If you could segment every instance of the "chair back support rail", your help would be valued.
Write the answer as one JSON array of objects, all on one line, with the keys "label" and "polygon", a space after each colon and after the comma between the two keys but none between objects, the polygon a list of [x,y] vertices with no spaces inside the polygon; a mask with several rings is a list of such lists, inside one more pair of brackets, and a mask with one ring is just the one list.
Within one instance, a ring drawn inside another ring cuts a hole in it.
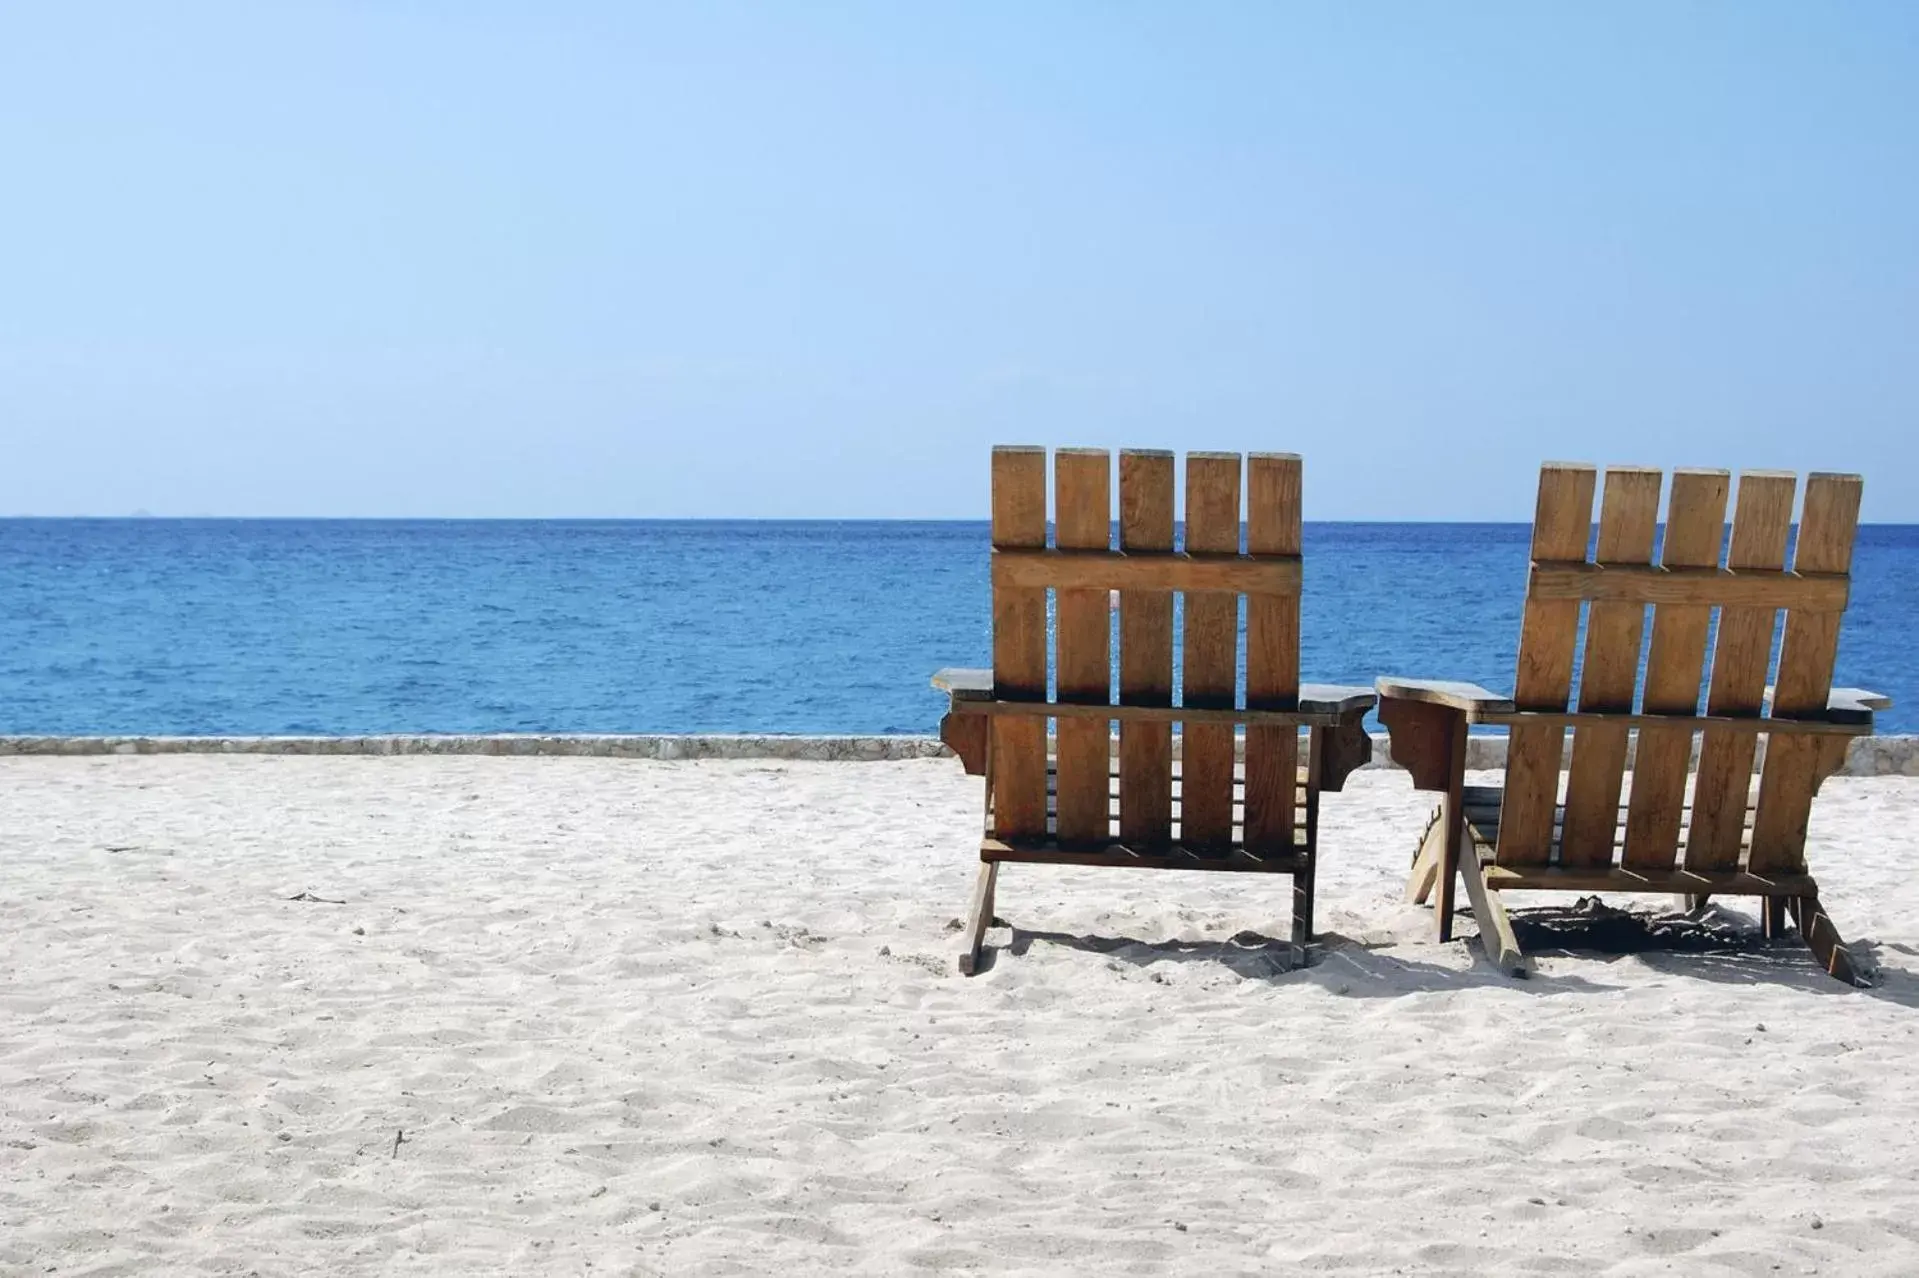
[{"label": "chair back support rail", "polygon": [[[1175,456],[1162,450],[1123,450],[1118,457],[1116,523],[1113,457],[1102,449],[1059,449],[1053,463],[1054,541],[1047,541],[1047,458],[1044,448],[1001,447],[993,450],[993,699],[955,702],[955,711],[990,715],[989,778],[993,835],[1006,842],[1055,838],[1061,847],[1109,842],[1290,853],[1294,849],[1299,724],[1336,721],[1338,715],[1299,706],[1300,461],[1285,454],[1190,453],[1185,464],[1186,520],[1183,547],[1175,539]],[[1174,702],[1175,592],[1183,597],[1182,698]],[[1056,688],[1048,699],[1048,592],[1055,604],[1050,653]],[[1246,613],[1245,682],[1238,684],[1241,599]],[[1118,591],[1118,681],[1114,684],[1112,591]],[[1244,772],[1236,775],[1235,728],[1245,725]],[[1057,723],[1056,760],[1048,770],[1045,724]],[[1182,760],[1175,779],[1172,723],[1182,722]],[[1109,732],[1120,725],[1116,767]]]},{"label": "chair back support rail", "polygon": [[[1817,784],[1844,759],[1845,736],[1862,728],[1819,721],[1827,709],[1841,613],[1846,605],[1862,481],[1855,475],[1810,475],[1793,565],[1786,567],[1797,481],[1789,473],[1745,472],[1740,478],[1729,539],[1725,530],[1731,476],[1725,471],[1683,470],[1673,473],[1664,541],[1654,559],[1663,475],[1649,468],[1607,470],[1592,553],[1587,557],[1597,473],[1589,466],[1550,465],[1542,469],[1512,715],[1504,802],[1499,816],[1495,862],[1503,868],[1555,864],[1565,867],[1801,874],[1807,816]],[[1767,711],[1767,672],[1776,632],[1781,632],[1778,682]],[[1572,671],[1584,607],[1584,644],[1574,717]],[[1631,787],[1623,786],[1629,731],[1639,730]],[[1696,730],[1700,756],[1689,805],[1685,782]],[[1768,738],[1756,797],[1752,790],[1756,749]],[[1568,722],[1572,726],[1562,802],[1559,779]]]}]

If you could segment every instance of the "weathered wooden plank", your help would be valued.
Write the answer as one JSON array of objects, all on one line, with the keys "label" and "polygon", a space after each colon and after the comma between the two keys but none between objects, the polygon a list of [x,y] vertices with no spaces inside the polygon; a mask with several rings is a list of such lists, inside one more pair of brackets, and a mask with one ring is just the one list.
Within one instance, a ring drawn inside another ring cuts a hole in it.
[{"label": "weathered wooden plank", "polygon": [[[1588,723],[1574,730],[1559,863],[1576,866],[1607,864],[1612,858],[1628,741],[1628,728],[1616,723]],[[1645,609],[1640,602],[1596,602],[1590,605],[1578,696],[1580,713],[1630,714],[1633,706]],[[1647,565],[1652,557],[1663,476],[1659,470],[1611,467],[1606,474],[1595,559],[1602,565]]]},{"label": "weathered wooden plank", "polygon": [[950,709],[953,715],[1008,716],[1075,718],[1099,718],[1109,720],[1173,723],[1188,720],[1205,723],[1316,726],[1336,724],[1342,721],[1344,714],[1317,710],[1254,710],[1187,708],[1180,706],[1118,706],[1104,707],[1063,703],[1044,703],[984,701],[970,699],[954,703]]},{"label": "weathered wooden plank", "polygon": [[1380,719],[1390,734],[1392,763],[1408,772],[1416,789],[1442,792],[1451,785],[1455,773],[1463,770],[1463,761],[1453,756],[1468,715],[1456,705],[1444,702],[1387,697],[1379,704]]},{"label": "weathered wooden plank", "polygon": [[[998,832],[1018,836],[1045,834],[1046,721],[1042,718],[1000,717],[993,719],[988,769]],[[1047,695],[1046,592],[1021,588],[993,590],[993,655],[996,698],[1044,703]],[[995,447],[992,456],[992,541],[995,548],[1027,549],[1044,547],[1046,539],[1046,454],[1040,447]]]},{"label": "weathered wooden plank", "polygon": [[968,775],[984,775],[987,767],[989,721],[983,716],[949,713],[941,718],[939,729],[941,741],[961,759],[964,770]]},{"label": "weathered wooden plank", "polygon": [[[1377,695],[1373,688],[1347,685],[1332,685],[1301,682],[1297,686],[1296,705],[1302,711],[1331,711],[1336,720],[1349,717],[1355,712],[1363,713],[1373,708],[1377,701]],[[1848,690],[1870,698],[1879,696],[1859,690]],[[1890,705],[1890,698],[1879,698],[1885,702],[1883,708]],[[1283,700],[1269,697],[1268,702]]]},{"label": "weathered wooden plank", "polygon": [[1451,940],[1456,886],[1463,858],[1471,857],[1477,863],[1477,856],[1466,830],[1464,768],[1468,731],[1464,716],[1455,712],[1446,715],[1452,740],[1447,754],[1448,766],[1447,784],[1441,806],[1441,846],[1432,893],[1437,939],[1443,943]]},{"label": "weathered wooden plank", "polygon": [[1475,684],[1457,681],[1415,679],[1397,676],[1382,676],[1376,679],[1375,688],[1380,698],[1436,704],[1463,711],[1469,715],[1469,721],[1478,722],[1480,715],[1491,713],[1512,713],[1515,708],[1511,699],[1492,692]]},{"label": "weathered wooden plank", "polygon": [[1849,599],[1849,579],[1845,576],[1802,569],[1742,571],[1712,567],[1672,567],[1639,564],[1615,567],[1596,564],[1538,564],[1531,570],[1529,597],[1548,600],[1580,600],[1637,604],[1685,604],[1764,608],[1791,608],[1835,614],[1843,612]]},{"label": "weathered wooden plank", "polygon": [[1310,734],[1309,750],[1310,766],[1316,781],[1313,791],[1315,806],[1323,794],[1340,792],[1350,774],[1371,760],[1373,753],[1372,741],[1361,719],[1352,715],[1331,726],[1315,726]]},{"label": "weathered wooden plank", "polygon": [[1411,868],[1404,892],[1404,900],[1410,904],[1423,904],[1434,887],[1444,851],[1446,832],[1444,824],[1445,809],[1443,803],[1432,812]]},{"label": "weathered wooden plank", "polygon": [[[1245,747],[1247,795],[1243,840],[1250,851],[1290,845],[1293,827],[1293,783],[1298,757],[1298,732],[1291,727],[1248,726]],[[1249,709],[1279,708],[1292,704],[1299,691],[1299,601],[1297,596],[1249,595],[1247,599],[1248,629],[1245,703]],[[1247,548],[1250,553],[1297,556],[1301,551],[1302,464],[1297,455],[1254,453],[1247,460]]]},{"label": "weathered wooden plank", "polygon": [[1806,875],[1756,875],[1738,871],[1694,872],[1682,870],[1636,871],[1618,867],[1568,868],[1556,867],[1489,867],[1486,872],[1487,885],[1497,890],[1527,890],[1583,892],[1656,893],[1730,895],[1795,895],[1811,889],[1812,880]]},{"label": "weathered wooden plank", "polygon": [[[1150,845],[1171,840],[1171,723],[1122,718],[1120,722],[1120,827],[1123,840]],[[1124,589],[1120,595],[1120,699],[1123,704],[1170,707],[1172,699],[1173,598],[1164,589]],[[1120,544],[1122,550],[1170,551],[1174,542],[1174,457],[1169,451],[1124,449],[1120,454]]]},{"label": "weathered wooden plank", "polygon": [[[1490,807],[1475,807],[1469,803],[1466,808],[1469,830],[1475,841],[1489,846],[1496,845],[1500,820],[1497,803]],[[1753,811],[1749,808],[1746,815],[1748,819],[1743,829],[1741,837],[1748,842],[1751,831],[1750,819]],[[1623,824],[1616,832],[1616,836],[1624,836]],[[1556,822],[1555,834],[1559,828]]]},{"label": "weathered wooden plank", "polygon": [[1305,864],[1304,830],[1292,847],[1269,850],[1256,856],[1239,849],[1194,848],[1164,841],[1130,844],[1122,840],[1088,849],[1067,849],[1050,840],[1010,841],[990,837],[982,841],[981,857],[989,863],[1005,862],[1131,868],[1296,874]]},{"label": "weathered wooden plank", "polygon": [[[1059,717],[1057,721],[1057,835],[1063,845],[1103,842],[1111,836],[1107,809],[1110,744],[1108,720],[1102,717]],[[1106,590],[1062,588],[1056,592],[1056,686],[1060,702],[1099,703],[1101,715],[1111,698],[1111,611]],[[1061,548],[1105,550],[1111,542],[1111,455],[1098,449],[1060,449],[1055,452],[1055,541]]]},{"label": "weathered wooden plank", "polygon": [[[1749,861],[1754,871],[1802,869],[1811,802],[1820,782],[1818,742],[1782,735],[1770,737],[1763,767]],[[1787,615],[1771,712],[1778,717],[1820,712],[1827,705],[1839,636],[1840,614],[1791,610]],[[1850,571],[1863,481],[1856,475],[1815,474],[1808,477],[1794,565],[1799,570],[1842,574]]]},{"label": "weathered wooden plank", "polygon": [[[1693,731],[1690,727],[1644,725],[1639,728],[1622,864],[1631,869],[1652,870],[1672,868],[1676,858]],[[1711,611],[1707,605],[1663,603],[1656,606],[1642,704],[1647,715],[1692,715],[1698,710]],[[1717,565],[1725,535],[1725,514],[1730,485],[1730,473],[1719,470],[1674,471],[1661,561],[1668,567],[1708,567]]]},{"label": "weathered wooden plank", "polygon": [[[1182,767],[1179,761],[1175,760],[1173,765],[1172,776],[1172,781],[1175,792],[1179,789],[1182,779]],[[1296,771],[1296,782],[1298,786],[1303,787],[1308,784],[1309,773],[1306,767],[1302,766]],[[1115,766],[1109,774],[1111,780],[1117,781],[1120,774]],[[1235,785],[1243,785],[1243,777],[1236,773]]]},{"label": "weathered wooden plank", "polygon": [[[1842,710],[1837,715],[1803,719],[1778,719],[1755,714],[1704,716],[1625,714],[1601,716],[1576,712],[1489,713],[1470,717],[1472,722],[1485,725],[1557,725],[1563,729],[1599,722],[1630,729],[1673,728],[1688,732],[1710,729],[1729,733],[1760,734],[1797,734],[1815,736],[1854,736],[1871,734],[1871,723]],[[963,705],[956,711],[967,712]]]},{"label": "weathered wooden plank", "polygon": [[[1840,687],[1830,689],[1827,700],[1827,714],[1854,714],[1869,718],[1872,712],[1892,708],[1893,699],[1888,695],[1854,687]],[[1306,701],[1302,694],[1302,704]]]},{"label": "weathered wooden plank", "polygon": [[[1232,842],[1234,758],[1234,728],[1190,719],[1182,725],[1184,776],[1180,814],[1180,838],[1186,845],[1201,848],[1222,848]],[[1182,701],[1189,708],[1233,709],[1236,691],[1239,595],[1233,592],[1188,590],[1184,597]],[[1185,548],[1188,552],[1230,554],[1238,551],[1240,536],[1240,458],[1237,454],[1194,452],[1186,456]]]},{"label": "weathered wooden plank", "polygon": [[[1303,968],[1310,964],[1310,946],[1314,936],[1320,799],[1324,792],[1340,789],[1345,775],[1338,769],[1358,765],[1357,754],[1349,735],[1364,736],[1357,725],[1349,724],[1345,730],[1316,729],[1308,734],[1306,770],[1311,783],[1303,795],[1296,795],[1297,825],[1304,836],[1302,865],[1293,877],[1293,903],[1291,937],[1293,968]],[[1370,743],[1363,748],[1370,755]]]},{"label": "weathered wooden plank", "polygon": [[1296,556],[1244,556],[1230,551],[1207,554],[1188,551],[1155,552],[1063,549],[1052,551],[1007,551],[993,555],[992,572],[994,583],[1029,588],[1212,591],[1236,591],[1256,594],[1297,595],[1302,577],[1301,560]]},{"label": "weathered wooden plank", "polygon": [[989,861],[981,865],[970,908],[963,949],[957,961],[961,975],[972,976],[979,970],[986,933],[993,921],[998,863]]},{"label": "weathered wooden plank", "polygon": [[1487,883],[1487,869],[1473,857],[1461,870],[1480,936],[1481,944],[1489,960],[1503,973],[1516,977],[1527,977],[1534,969],[1531,960],[1524,955],[1498,892]]},{"label": "weathered wooden plank", "polygon": [[[1335,685],[1301,684],[1294,708],[1246,711],[1193,711],[1209,721],[1241,723],[1260,722],[1329,726],[1352,721],[1374,705],[1376,697],[1370,689]],[[1021,710],[1023,702],[994,702],[991,670],[948,669],[940,671],[933,685],[952,694],[951,714],[1031,713],[1052,715],[1055,707]],[[1183,709],[1162,707],[1069,707],[1060,714],[1081,713],[1117,718],[1125,714],[1174,720],[1184,717]],[[1282,705],[1287,698],[1271,698]]]},{"label": "weathered wooden plank", "polygon": [[[1558,725],[1514,723],[1509,738],[1506,777],[1506,816],[1501,831],[1497,862],[1502,865],[1543,864],[1549,860],[1553,810],[1556,806],[1564,733]],[[1538,600],[1529,597],[1524,605],[1514,700],[1519,710],[1566,710],[1581,606],[1577,600]],[[1541,470],[1531,549],[1531,559],[1566,562],[1584,559],[1590,537],[1595,471],[1588,465],[1548,463]]]},{"label": "weathered wooden plank", "polygon": [[[1692,871],[1727,870],[1737,867],[1743,818],[1749,802],[1756,736],[1708,729],[1702,736],[1684,864]],[[1708,714],[1756,714],[1762,709],[1776,608],[1721,608],[1707,703]],[[1796,484],[1794,475],[1774,472],[1744,472],[1740,478],[1727,564],[1733,568],[1777,569],[1783,566]]]},{"label": "weathered wooden plank", "polygon": [[931,681],[931,687],[947,693],[954,700],[992,699],[993,695],[993,672],[989,669],[947,667],[936,671]]},{"label": "weathered wooden plank", "polygon": [[1853,960],[1845,943],[1821,904],[1815,890],[1809,888],[1804,894],[1790,899],[1788,904],[1804,940],[1824,970],[1830,975],[1848,985],[1864,986],[1869,984]]},{"label": "weathered wooden plank", "polygon": [[1462,786],[1461,806],[1465,814],[1471,838],[1490,848],[1495,845],[1499,817],[1505,794],[1502,786]]},{"label": "weathered wooden plank", "polygon": [[[1863,486],[1859,475],[1814,473],[1807,478],[1803,515],[1795,550],[1794,570],[1849,578]],[[1778,678],[1773,691],[1773,715],[1816,714],[1828,705],[1840,617],[1793,608],[1786,618]]]},{"label": "weathered wooden plank", "polygon": [[[1299,722],[1334,724],[1351,715],[1360,714],[1372,708],[1378,698],[1372,687],[1301,683],[1295,707],[1304,717]],[[949,694],[955,703],[980,700],[991,701],[993,697],[993,677],[991,669],[941,668],[930,681],[933,687]],[[1832,694],[1843,702],[1848,712],[1856,702],[1868,716],[1871,708],[1886,708],[1891,699],[1859,689],[1839,689]],[[951,707],[956,712],[966,712],[962,703]]]}]

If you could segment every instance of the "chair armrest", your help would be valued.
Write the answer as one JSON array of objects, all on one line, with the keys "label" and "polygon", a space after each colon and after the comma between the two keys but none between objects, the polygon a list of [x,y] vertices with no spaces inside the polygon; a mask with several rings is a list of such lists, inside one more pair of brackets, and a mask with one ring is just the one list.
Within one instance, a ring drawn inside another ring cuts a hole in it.
[{"label": "chair armrest", "polygon": [[[1356,686],[1301,684],[1296,709],[1303,714],[1345,718],[1363,715],[1374,707],[1376,697],[1371,689]],[[987,669],[943,668],[932,677],[933,688],[947,693],[953,702],[990,702],[996,700],[993,672]],[[1028,713],[1048,714],[1068,710],[1050,703],[1034,702],[1000,708]],[[1176,710],[1162,708],[1146,711],[1156,717],[1170,720],[1186,718]],[[1112,706],[1111,718],[1126,718],[1128,710],[1139,711],[1137,707]],[[1232,713],[1208,710],[1199,713],[1211,715]]]},{"label": "chair armrest", "polygon": [[[1870,723],[1875,711],[1889,709],[1893,703],[1890,696],[1864,689],[1847,687],[1830,689],[1823,717],[1833,722],[1846,723]],[[1764,701],[1770,714],[1773,710],[1774,686],[1768,685],[1764,691]]]},{"label": "chair armrest", "polygon": [[1300,684],[1298,694],[1298,709],[1305,713],[1345,715],[1355,713],[1362,714],[1372,709],[1377,699],[1373,690],[1365,687],[1317,684]]},{"label": "chair armrest", "polygon": [[1465,712],[1471,718],[1479,714],[1512,713],[1515,707],[1511,698],[1498,695],[1475,684],[1451,681],[1414,679],[1399,677],[1381,677],[1375,681],[1378,694],[1383,699],[1411,701],[1440,705]]},{"label": "chair armrest", "polygon": [[1859,716],[1869,719],[1873,712],[1891,708],[1893,702],[1891,696],[1859,688],[1835,688],[1830,691],[1827,708],[1828,714],[1836,718]]},{"label": "chair armrest", "polygon": [[943,668],[934,674],[930,683],[935,689],[946,692],[954,700],[991,700],[994,695],[994,677],[991,669],[955,668]]},{"label": "chair armrest", "polygon": [[940,739],[960,757],[966,774],[984,776],[986,769],[990,721],[983,716],[957,713],[959,702],[992,701],[994,694],[993,672],[989,669],[945,668],[935,673],[931,681],[932,687],[949,694],[949,713],[944,716],[940,725]]},{"label": "chair armrest", "polygon": [[1370,761],[1373,755],[1372,742],[1364,727],[1363,718],[1376,705],[1377,697],[1370,688],[1338,685],[1302,684],[1299,689],[1298,709],[1302,712],[1337,716],[1331,725],[1313,728],[1315,780],[1321,792],[1339,792],[1350,773]]}]

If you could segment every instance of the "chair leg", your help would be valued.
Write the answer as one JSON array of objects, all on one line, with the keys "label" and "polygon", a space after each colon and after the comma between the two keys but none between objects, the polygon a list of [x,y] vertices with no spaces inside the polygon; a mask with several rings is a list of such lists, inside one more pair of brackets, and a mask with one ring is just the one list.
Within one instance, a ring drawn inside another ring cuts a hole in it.
[{"label": "chair leg", "polygon": [[1310,965],[1310,948],[1315,926],[1314,914],[1318,849],[1320,784],[1325,765],[1326,734],[1315,726],[1308,736],[1308,781],[1303,814],[1306,834],[1305,864],[1293,877],[1291,960],[1295,970]]},{"label": "chair leg", "polygon": [[1864,986],[1868,984],[1860,975],[1843,940],[1815,894],[1788,898],[1788,906],[1804,941],[1828,974],[1844,983],[1855,986]]},{"label": "chair leg", "polygon": [[1767,940],[1775,940],[1785,936],[1787,909],[1787,899],[1782,897],[1761,897],[1761,912],[1762,934]]},{"label": "chair leg", "polygon": [[1477,848],[1467,836],[1463,804],[1464,770],[1467,740],[1467,725],[1463,715],[1454,716],[1449,782],[1441,807],[1441,841],[1433,896],[1436,919],[1436,936],[1440,943],[1452,940],[1455,889],[1463,861],[1470,861],[1470,870],[1476,874],[1479,869]]},{"label": "chair leg", "polygon": [[1293,876],[1293,898],[1291,947],[1293,968],[1304,968],[1310,964],[1310,944],[1313,936],[1315,879],[1314,868],[1317,856],[1309,854],[1306,865]]},{"label": "chair leg", "polygon": [[[1379,715],[1391,735],[1393,761],[1408,770],[1416,790],[1442,791],[1435,870],[1430,884],[1424,883],[1424,855],[1415,858],[1414,872],[1406,893],[1415,901],[1430,893],[1433,899],[1437,940],[1451,940],[1455,886],[1466,838],[1463,804],[1465,754],[1469,731],[1465,713],[1452,707],[1386,696],[1379,703]],[[1427,838],[1436,836],[1429,826]]]},{"label": "chair leg", "polygon": [[966,976],[974,975],[979,969],[986,931],[991,926],[994,915],[996,883],[999,861],[982,862],[973,897],[970,916],[966,933],[966,949],[958,958],[959,973]]}]

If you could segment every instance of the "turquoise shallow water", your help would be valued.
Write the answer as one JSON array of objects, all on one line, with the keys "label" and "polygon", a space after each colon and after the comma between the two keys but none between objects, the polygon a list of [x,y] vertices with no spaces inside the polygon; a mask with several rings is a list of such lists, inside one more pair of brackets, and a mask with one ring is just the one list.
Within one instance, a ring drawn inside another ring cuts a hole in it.
[{"label": "turquoise shallow water", "polygon": [[[984,523],[142,520],[0,520],[0,732],[192,734],[435,732],[931,732],[943,705],[926,680],[938,665],[988,665],[990,638],[987,533]],[[1471,680],[1510,689],[1529,536],[1526,525],[1307,524],[1301,663],[1308,680],[1365,683],[1385,672]],[[1881,720],[1882,731],[1919,731],[1919,525],[1862,528],[1837,680],[1890,692],[1901,703]]]}]

